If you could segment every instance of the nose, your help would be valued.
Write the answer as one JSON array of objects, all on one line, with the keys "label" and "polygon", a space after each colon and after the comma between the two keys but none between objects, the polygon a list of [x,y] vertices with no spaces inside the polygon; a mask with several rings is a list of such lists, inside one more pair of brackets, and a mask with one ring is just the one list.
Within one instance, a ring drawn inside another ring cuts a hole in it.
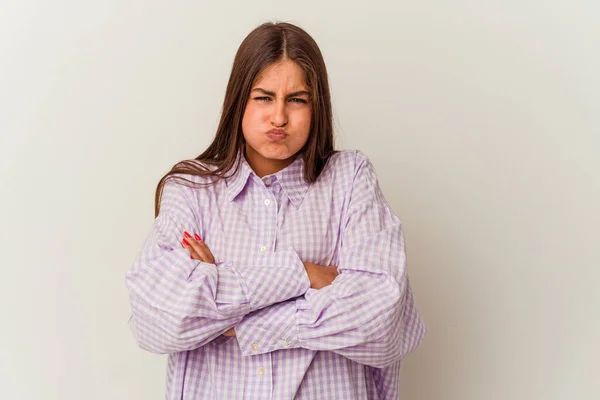
[{"label": "nose", "polygon": [[276,127],[282,127],[286,125],[288,121],[287,113],[284,101],[279,100],[275,102],[272,112],[271,117],[271,123]]}]

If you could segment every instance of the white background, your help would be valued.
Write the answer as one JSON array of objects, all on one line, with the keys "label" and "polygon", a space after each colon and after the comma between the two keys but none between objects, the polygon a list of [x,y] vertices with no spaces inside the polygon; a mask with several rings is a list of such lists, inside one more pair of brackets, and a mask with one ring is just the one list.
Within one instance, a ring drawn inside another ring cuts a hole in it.
[{"label": "white background", "polygon": [[404,223],[410,260],[409,270],[417,302],[430,331],[419,349],[407,357],[403,372],[404,399],[434,400],[555,399],[600,399],[598,372],[600,329],[598,283],[600,276],[600,6],[593,0],[364,1],[241,2],[104,0],[84,1],[3,0],[0,4],[0,292],[2,307],[0,338],[0,398],[5,399],[163,399],[166,358],[139,350],[128,330],[129,306],[124,278],[153,221],[154,188],[158,180],[175,162],[199,155],[212,140],[235,50],[249,31],[266,20],[286,20],[303,26],[320,44],[331,76],[338,148],[360,149],[374,161],[386,197]]}]

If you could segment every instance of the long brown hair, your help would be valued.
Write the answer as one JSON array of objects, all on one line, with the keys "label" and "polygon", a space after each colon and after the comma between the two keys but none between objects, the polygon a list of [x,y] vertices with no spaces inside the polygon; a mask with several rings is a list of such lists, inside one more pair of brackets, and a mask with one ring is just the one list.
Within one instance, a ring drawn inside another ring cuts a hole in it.
[{"label": "long brown hair", "polygon": [[[331,99],[326,67],[319,47],[309,34],[297,26],[287,23],[265,23],[256,28],[244,39],[236,53],[226,91],[220,121],[212,144],[200,155],[193,160],[185,160],[178,163],[159,181],[155,196],[155,217],[158,216],[163,187],[167,179],[174,179],[188,186],[198,184],[174,174],[188,174],[198,176],[213,175],[216,179],[212,183],[235,174],[237,170],[232,171],[239,152],[243,150],[244,140],[242,129],[242,119],[253,84],[265,68],[274,63],[283,59],[288,59],[297,63],[303,71],[306,83],[311,93],[310,100],[312,109],[310,133],[306,144],[300,151],[303,155],[305,163],[304,178],[309,184],[315,182],[334,150],[334,144]],[[210,169],[204,165],[211,165]]]}]

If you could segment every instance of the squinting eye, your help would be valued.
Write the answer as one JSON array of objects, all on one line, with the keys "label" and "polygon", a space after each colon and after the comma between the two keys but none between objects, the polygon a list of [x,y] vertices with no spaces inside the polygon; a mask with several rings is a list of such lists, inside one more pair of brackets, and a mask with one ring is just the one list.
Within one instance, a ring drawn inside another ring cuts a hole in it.
[{"label": "squinting eye", "polygon": [[294,103],[298,103],[305,104],[308,102],[306,100],[299,98],[292,98],[291,97],[290,102]]},{"label": "squinting eye", "polygon": [[254,99],[254,100],[261,101],[268,101],[272,100],[268,97],[257,97],[255,98]]}]

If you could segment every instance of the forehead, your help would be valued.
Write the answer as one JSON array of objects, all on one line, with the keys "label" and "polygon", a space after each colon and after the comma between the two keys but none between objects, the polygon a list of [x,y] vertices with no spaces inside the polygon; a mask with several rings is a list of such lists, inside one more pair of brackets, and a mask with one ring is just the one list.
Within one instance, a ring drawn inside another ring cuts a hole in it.
[{"label": "forehead", "polygon": [[303,70],[300,67],[297,63],[289,60],[283,60],[272,64],[267,67],[260,73],[252,86],[252,88],[260,87],[261,88],[274,91],[281,90],[290,91],[303,90],[307,90],[307,87]]}]

